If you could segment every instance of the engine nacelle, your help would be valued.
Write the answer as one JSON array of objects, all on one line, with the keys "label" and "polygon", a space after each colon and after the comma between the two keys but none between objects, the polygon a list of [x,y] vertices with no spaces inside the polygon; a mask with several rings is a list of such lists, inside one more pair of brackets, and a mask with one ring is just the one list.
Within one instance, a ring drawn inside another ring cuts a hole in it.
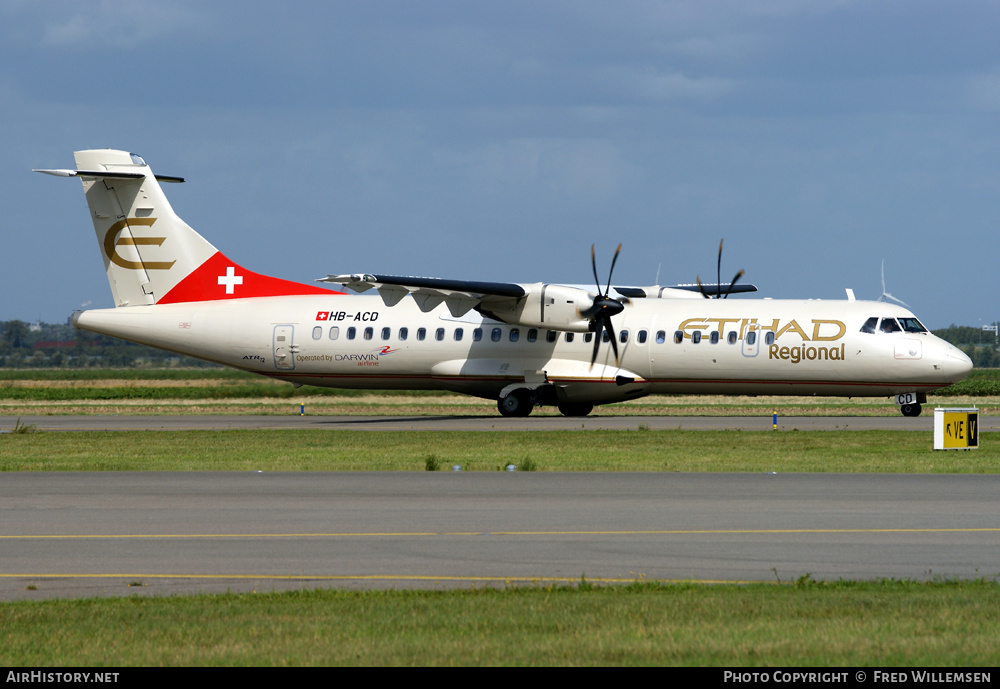
[{"label": "engine nacelle", "polygon": [[508,324],[584,333],[590,331],[591,325],[589,320],[580,316],[580,312],[591,307],[597,295],[579,288],[543,283],[521,285],[527,293],[524,297],[511,304],[497,305],[484,302],[479,309],[484,314]]}]

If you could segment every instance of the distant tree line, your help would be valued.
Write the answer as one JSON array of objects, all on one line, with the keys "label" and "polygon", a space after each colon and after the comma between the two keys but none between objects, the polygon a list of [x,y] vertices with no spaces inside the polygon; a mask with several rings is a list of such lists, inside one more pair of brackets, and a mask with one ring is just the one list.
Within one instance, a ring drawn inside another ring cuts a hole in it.
[{"label": "distant tree line", "polygon": [[[996,332],[984,331],[982,327],[960,326],[952,324],[950,327],[932,331],[935,335],[955,345],[968,355],[976,368],[1000,368],[1000,350]],[[996,326],[997,322],[991,325]]]},{"label": "distant tree line", "polygon": [[195,359],[110,337],[76,329],[67,324],[26,323],[20,320],[0,321],[0,368],[112,368],[167,367],[210,367],[215,365]]},{"label": "distant tree line", "polygon": [[[29,324],[19,320],[0,321],[0,367],[15,368],[56,368],[61,367],[84,368],[172,367],[215,366],[202,361],[111,337],[75,329],[70,324]],[[952,325],[946,328],[933,331],[935,335],[959,347],[971,358],[977,368],[1000,368],[1000,352],[996,333],[984,331],[979,327]]]}]

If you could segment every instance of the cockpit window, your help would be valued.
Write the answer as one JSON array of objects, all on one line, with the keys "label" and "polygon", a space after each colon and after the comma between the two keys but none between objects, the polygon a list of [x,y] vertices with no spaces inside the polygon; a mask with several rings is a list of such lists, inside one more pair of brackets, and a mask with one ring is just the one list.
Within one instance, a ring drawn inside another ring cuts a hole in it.
[{"label": "cockpit window", "polygon": [[865,333],[871,334],[875,333],[878,322],[878,317],[872,317],[867,320],[861,328],[860,332]]},{"label": "cockpit window", "polygon": [[903,317],[898,319],[904,331],[910,333],[926,333],[927,330],[918,319],[911,317]]},{"label": "cockpit window", "polygon": [[883,318],[880,325],[880,331],[883,333],[888,333],[901,332],[901,328],[894,318]]}]

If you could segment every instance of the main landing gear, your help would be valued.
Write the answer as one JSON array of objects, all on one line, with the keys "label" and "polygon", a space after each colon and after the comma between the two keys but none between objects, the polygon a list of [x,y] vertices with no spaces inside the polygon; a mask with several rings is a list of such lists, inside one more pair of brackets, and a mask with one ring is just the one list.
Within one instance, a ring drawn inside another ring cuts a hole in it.
[{"label": "main landing gear", "polygon": [[593,410],[594,406],[593,404],[583,403],[568,403],[558,405],[558,409],[563,416],[572,417],[582,417],[587,416]]},{"label": "main landing gear", "polygon": [[[521,388],[512,391],[497,401],[497,409],[503,417],[527,417],[538,401],[538,392]],[[560,403],[556,406],[565,417],[584,417],[593,411],[594,405],[589,403]],[[547,398],[542,395],[542,402],[546,404],[552,404],[556,402]]]},{"label": "main landing gear", "polygon": [[901,405],[901,411],[904,416],[909,417],[916,417],[920,415],[923,407],[919,404],[915,403],[913,404],[907,404]]},{"label": "main landing gear", "polygon": [[534,395],[531,390],[523,389],[518,389],[512,391],[504,397],[498,400],[497,405],[499,412],[506,417],[527,417],[531,412],[534,405]]}]

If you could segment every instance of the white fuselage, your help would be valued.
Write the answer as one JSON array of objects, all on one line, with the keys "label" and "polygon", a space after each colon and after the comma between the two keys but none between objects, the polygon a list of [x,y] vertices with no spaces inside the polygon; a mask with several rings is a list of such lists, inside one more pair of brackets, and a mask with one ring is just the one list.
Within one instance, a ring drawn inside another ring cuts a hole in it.
[{"label": "white fuselage", "polygon": [[610,342],[601,344],[596,364],[590,365],[594,344],[584,335],[500,323],[471,312],[457,319],[442,305],[424,314],[410,297],[390,307],[377,295],[282,296],[120,308],[77,312],[73,323],[79,327],[303,385],[372,389],[439,389],[495,399],[510,385],[543,381],[556,387],[561,401],[601,404],[663,393],[882,396],[939,389],[965,377],[972,362],[957,348],[927,332],[861,332],[869,318],[913,318],[908,310],[881,302],[797,300],[634,299],[613,322],[619,341],[620,365],[616,365]]}]

